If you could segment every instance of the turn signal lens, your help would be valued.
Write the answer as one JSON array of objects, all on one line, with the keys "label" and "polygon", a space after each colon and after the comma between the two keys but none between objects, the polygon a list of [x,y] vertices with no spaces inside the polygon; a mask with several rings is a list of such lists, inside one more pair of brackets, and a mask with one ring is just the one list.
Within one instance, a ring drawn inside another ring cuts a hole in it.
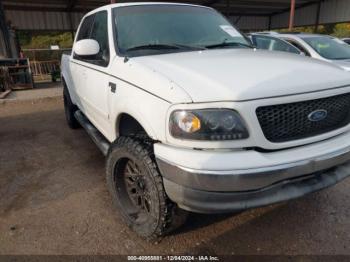
[{"label": "turn signal lens", "polygon": [[187,133],[193,133],[200,129],[201,127],[201,123],[198,117],[197,118],[194,114],[185,112],[186,111],[179,111],[181,112],[176,112],[176,114],[172,117],[176,118],[174,119],[177,124],[178,127],[183,131]]}]

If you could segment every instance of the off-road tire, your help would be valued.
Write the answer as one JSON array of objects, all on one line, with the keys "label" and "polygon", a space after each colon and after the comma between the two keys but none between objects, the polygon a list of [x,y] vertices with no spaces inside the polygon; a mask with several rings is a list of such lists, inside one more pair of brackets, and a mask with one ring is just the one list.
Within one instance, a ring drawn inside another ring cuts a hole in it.
[{"label": "off-road tire", "polygon": [[[187,212],[178,208],[176,204],[171,201],[167,196],[164,189],[162,178],[155,161],[153,151],[153,143],[141,136],[133,137],[119,137],[111,146],[107,158],[106,168],[107,184],[112,196],[113,201],[125,223],[142,238],[152,241],[161,237],[182,225],[186,220],[187,216]],[[134,216],[135,211],[131,212],[131,209],[135,209],[136,205],[133,206],[132,198],[128,192],[132,191],[127,187],[128,181],[124,181],[126,174],[131,173],[126,171],[127,167],[127,163],[131,163],[130,160],[135,163],[135,168],[140,170],[138,177],[143,177],[147,195],[150,201],[144,201],[150,203],[149,214],[143,215],[146,218],[142,221],[137,221],[142,216],[138,213],[137,218],[132,217],[130,213]]]},{"label": "off-road tire", "polygon": [[76,129],[81,127],[79,123],[75,117],[74,114],[78,109],[77,106],[74,105],[71,100],[69,92],[66,86],[64,86],[63,92],[64,106],[66,119],[68,126],[72,129]]}]

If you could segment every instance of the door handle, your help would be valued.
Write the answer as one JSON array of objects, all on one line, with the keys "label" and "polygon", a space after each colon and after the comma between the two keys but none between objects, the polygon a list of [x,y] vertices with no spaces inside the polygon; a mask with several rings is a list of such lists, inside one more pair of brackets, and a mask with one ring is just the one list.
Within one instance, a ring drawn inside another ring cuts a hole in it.
[{"label": "door handle", "polygon": [[116,92],[116,84],[111,82],[109,82],[109,87],[111,88],[111,92],[114,93]]}]

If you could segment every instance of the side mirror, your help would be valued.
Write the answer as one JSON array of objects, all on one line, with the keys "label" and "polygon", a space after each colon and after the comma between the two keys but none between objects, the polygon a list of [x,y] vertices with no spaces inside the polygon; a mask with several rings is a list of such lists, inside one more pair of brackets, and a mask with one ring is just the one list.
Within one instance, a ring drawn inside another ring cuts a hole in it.
[{"label": "side mirror", "polygon": [[304,52],[300,51],[300,55],[302,56],[306,56],[306,54]]},{"label": "side mirror", "polygon": [[91,39],[85,39],[76,42],[73,49],[75,54],[82,57],[92,56],[96,56],[99,53],[100,49],[99,43],[95,40]]}]

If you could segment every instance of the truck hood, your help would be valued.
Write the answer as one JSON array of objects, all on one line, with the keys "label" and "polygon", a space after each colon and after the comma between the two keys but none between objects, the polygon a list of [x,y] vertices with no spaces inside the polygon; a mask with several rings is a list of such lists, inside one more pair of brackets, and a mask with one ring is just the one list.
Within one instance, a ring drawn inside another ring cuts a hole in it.
[{"label": "truck hood", "polygon": [[347,60],[332,60],[331,62],[347,71],[350,71],[350,59],[345,59]]},{"label": "truck hood", "polygon": [[174,82],[190,96],[193,102],[238,101],[250,100],[324,90],[343,86],[350,85],[350,74],[330,63],[283,52],[273,52],[261,50],[245,49],[218,49],[200,51],[139,57],[133,58],[133,61],[140,65],[144,66]]}]

